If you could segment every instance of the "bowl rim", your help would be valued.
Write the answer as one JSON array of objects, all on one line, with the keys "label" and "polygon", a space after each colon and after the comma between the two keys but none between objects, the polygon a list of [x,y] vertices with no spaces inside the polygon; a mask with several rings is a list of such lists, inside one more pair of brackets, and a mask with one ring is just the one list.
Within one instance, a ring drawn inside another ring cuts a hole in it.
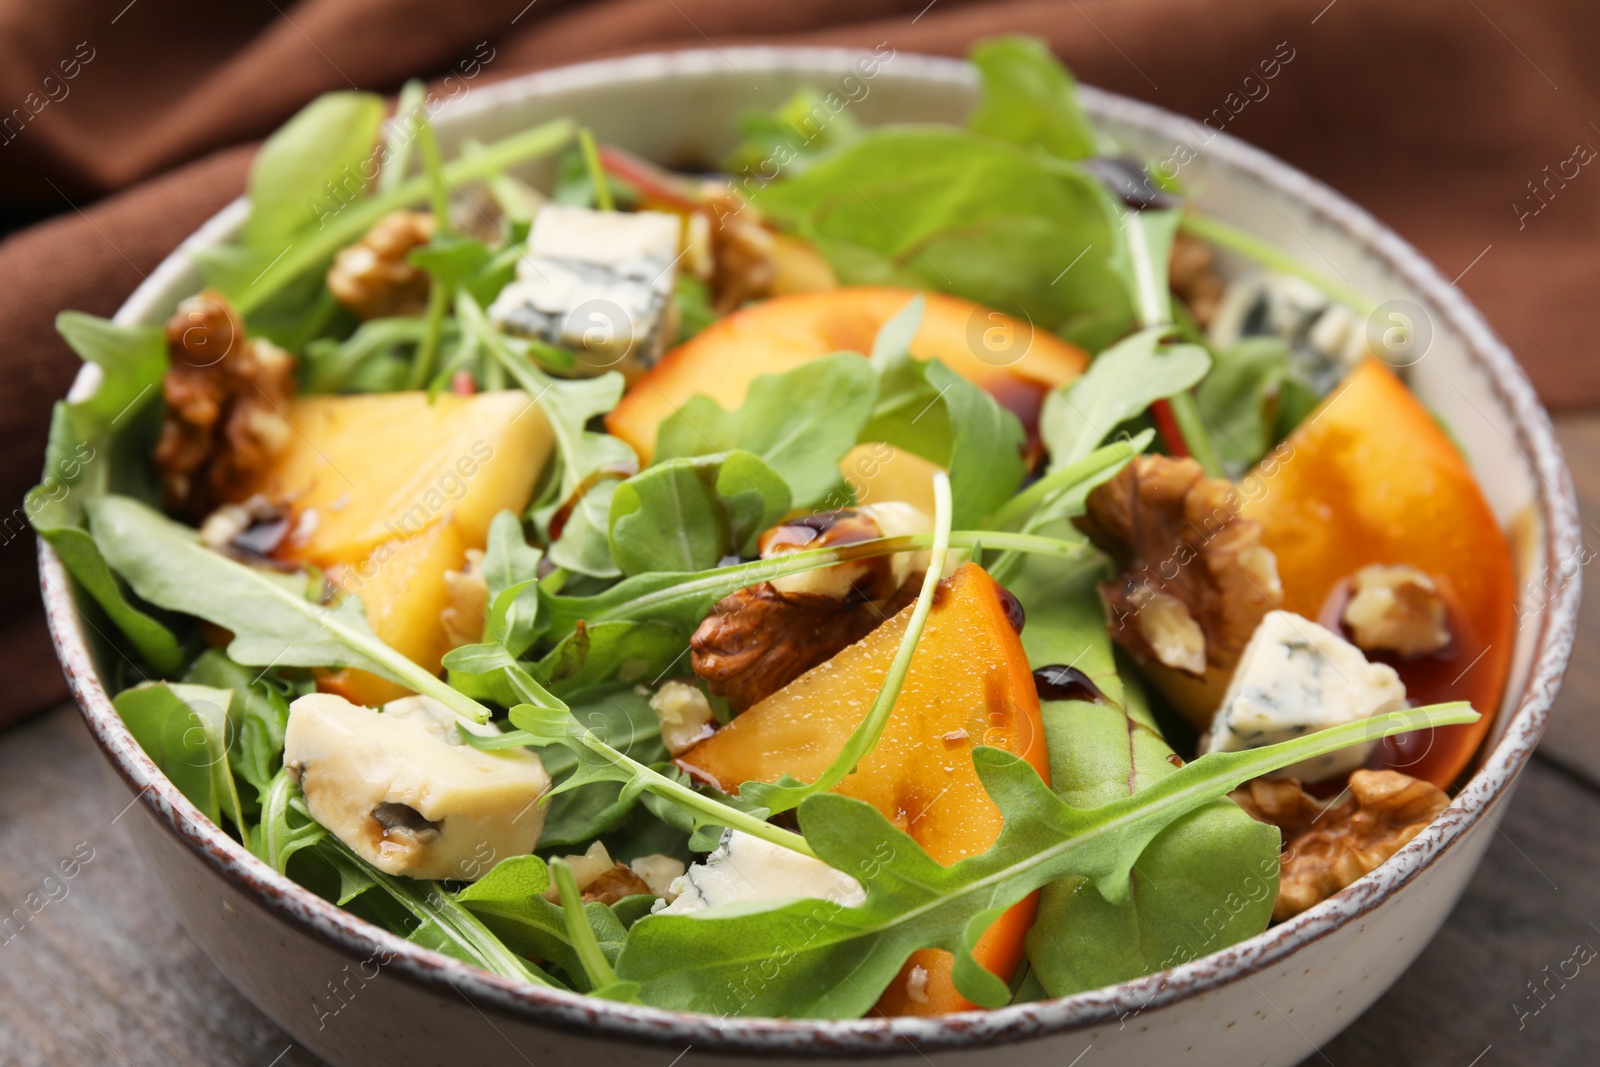
[{"label": "bowl rim", "polygon": [[[1571,650],[1579,600],[1580,577],[1559,575],[1541,613],[1527,680],[1502,736],[1443,814],[1381,867],[1325,902],[1246,941],[1156,974],[1063,998],[937,1017],[829,1021],[716,1017],[614,1003],[514,982],[406,941],[354,916],[277,873],[204,817],[143,753],[118,716],[93,665],[82,624],[94,625],[77,610],[65,568],[48,544],[39,541],[41,586],[50,632],[72,693],[95,741],[150,815],[214,872],[282,922],[355,959],[385,953],[395,974],[434,993],[459,995],[512,1018],[593,1036],[667,1047],[691,1045],[704,1051],[866,1057],[917,1051],[976,1048],[1103,1026],[1248,978],[1372,911],[1438,860],[1509,795],[1544,728]],[[1533,472],[1547,570],[1574,554],[1582,540],[1574,491],[1549,419],[1521,368],[1470,302],[1408,243],[1331,188],[1223,132],[1208,139],[1206,149],[1265,189],[1296,200],[1367,249],[1461,335],[1469,359],[1513,418],[1511,442]],[[453,118],[552,92],[724,71],[842,74],[871,53],[855,49],[792,47],[716,47],[600,60],[523,75],[483,86],[447,108]],[[117,321],[138,322],[185,273],[187,251],[217,242],[242,222],[247,207],[242,198],[224,208],[173,251],[120,308]],[[1085,86],[1081,94],[1088,113],[1189,143],[1192,121],[1145,103]],[[898,52],[894,75],[950,85],[972,85],[976,77],[966,61]],[[89,374],[75,383],[72,396],[94,388]]]}]

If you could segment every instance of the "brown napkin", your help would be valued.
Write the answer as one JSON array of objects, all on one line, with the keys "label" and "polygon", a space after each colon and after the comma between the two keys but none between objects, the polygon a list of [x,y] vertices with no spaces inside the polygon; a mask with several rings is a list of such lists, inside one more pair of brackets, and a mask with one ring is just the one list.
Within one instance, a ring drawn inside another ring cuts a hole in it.
[{"label": "brown napkin", "polygon": [[[1600,175],[1575,162],[1600,148],[1600,9],[1586,0],[1412,0],[1260,0],[1252,6],[1218,0],[816,0],[767,5],[743,0],[313,0],[260,4],[0,0],[0,221],[55,216],[0,243],[0,382],[0,500],[18,502],[39,471],[50,402],[64,393],[78,363],[52,333],[51,319],[63,307],[109,315],[176,242],[241,190],[253,144],[318,92],[355,87],[393,92],[408,75],[441,76],[492,49],[479,82],[589,58],[645,50],[766,42],[892,46],[898,51],[961,55],[974,37],[1019,30],[1044,36],[1084,80],[1199,118],[1225,108],[1227,129],[1325,180],[1397,227],[1473,298],[1520,356],[1549,403],[1570,408],[1600,400],[1600,366],[1587,356],[1588,318],[1600,280]],[[32,536],[17,531],[18,514],[0,521],[0,724],[55,700],[64,692],[37,613]],[[1249,78],[1262,62],[1293,53],[1265,94]]]}]

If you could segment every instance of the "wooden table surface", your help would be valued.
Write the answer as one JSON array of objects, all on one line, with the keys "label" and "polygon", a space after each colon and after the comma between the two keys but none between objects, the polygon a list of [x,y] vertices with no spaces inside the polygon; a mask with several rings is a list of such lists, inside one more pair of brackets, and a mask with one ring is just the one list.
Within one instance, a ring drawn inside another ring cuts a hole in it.
[{"label": "wooden table surface", "polygon": [[[61,708],[0,735],[0,919],[12,924],[0,927],[0,1064],[33,1067],[91,1064],[304,1067],[318,1063],[232,989],[184,934],[117,819],[126,802],[71,708]],[[1453,1067],[1600,1062],[1600,975],[1589,968],[1538,1002],[1529,993],[1585,944],[1600,949],[1600,599],[1600,576],[1589,575],[1577,647],[1550,729],[1478,873],[1440,934],[1392,990],[1342,1034],[1318,1050],[1307,1045],[1305,1066],[1372,1064]],[[1562,419],[1558,429],[1576,480],[1592,545],[1600,549],[1600,415]]]}]

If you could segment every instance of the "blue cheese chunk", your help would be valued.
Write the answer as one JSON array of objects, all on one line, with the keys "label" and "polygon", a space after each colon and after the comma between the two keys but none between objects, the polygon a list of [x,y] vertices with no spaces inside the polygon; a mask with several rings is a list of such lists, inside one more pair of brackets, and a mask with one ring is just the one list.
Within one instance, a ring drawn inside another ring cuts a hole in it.
[{"label": "blue cheese chunk", "polygon": [[776,902],[800,898],[821,898],[850,908],[865,901],[865,892],[854,878],[817,860],[745,833],[729,829],[724,831],[718,848],[701,863],[694,864],[668,887],[672,902],[660,901],[651,911],[663,914],[684,914],[730,903]]},{"label": "blue cheese chunk", "polygon": [[[1272,611],[1261,621],[1242,655],[1225,698],[1200,746],[1202,752],[1239,751],[1265,746],[1405,706],[1406,690],[1397,673],[1389,665],[1369,663],[1359,649],[1338,635],[1312,621],[1286,611]],[[1312,782],[1334,777],[1364,765],[1377,739],[1285,768],[1272,776]]]},{"label": "blue cheese chunk", "polygon": [[[389,702],[381,711],[353,704],[337,695],[317,693],[300,697],[291,704],[285,739],[284,767],[299,781],[312,817],[370,863],[387,873],[422,879],[476,879],[501,859],[534,851],[546,814],[540,802],[552,785],[537,754],[521,749],[482,751],[463,743],[453,711],[431,698],[416,696]],[[494,726],[465,726],[476,733],[497,734]]]},{"label": "blue cheese chunk", "polygon": [[578,355],[578,372],[593,375],[612,369],[639,371],[654,365],[673,330],[674,294],[681,225],[677,216],[658,212],[620,213],[549,204],[535,215],[526,253],[517,264],[517,279],[507,286],[487,311],[491,322],[507,333],[570,349]]}]

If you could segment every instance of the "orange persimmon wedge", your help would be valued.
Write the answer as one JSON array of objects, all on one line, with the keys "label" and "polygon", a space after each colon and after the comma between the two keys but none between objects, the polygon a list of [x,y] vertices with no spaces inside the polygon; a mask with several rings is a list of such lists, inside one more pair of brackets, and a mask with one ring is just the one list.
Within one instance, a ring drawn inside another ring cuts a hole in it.
[{"label": "orange persimmon wedge", "polygon": [[[450,599],[444,573],[464,567],[467,549],[484,547],[490,522],[499,511],[525,509],[554,445],[548,420],[523,391],[504,391],[465,396],[446,393],[430,399],[424,392],[298,398],[284,412],[292,428],[284,448],[249,490],[262,493],[290,514],[292,532],[273,553],[286,562],[320,567],[342,595],[360,595],[371,627],[381,640],[434,673],[450,644],[439,614]],[[376,705],[406,694],[405,689],[365,671],[323,672],[318,685],[360,704]]]},{"label": "orange persimmon wedge", "polygon": [[[846,287],[781,296],[738,310],[671,351],[635,383],[605,421],[608,431],[631,444],[646,465],[652,460],[659,426],[692,395],[704,394],[729,410],[740,406],[754,377],[784,373],[807,361],[841,351],[869,352],[880,327],[918,294],[913,290],[888,287]],[[948,294],[927,292],[923,321],[910,347],[916,359],[936,358],[989,392],[1032,430],[1045,392],[1080,375],[1089,361],[1084,351],[1009,315]]]},{"label": "orange persimmon wedge", "polygon": [[1465,699],[1484,716],[1477,723],[1400,736],[1379,747],[1379,762],[1446,788],[1468,764],[1491,724],[1507,680],[1514,629],[1514,576],[1508,542],[1464,457],[1425,407],[1381,361],[1369,357],[1286,440],[1281,448],[1242,483],[1247,501],[1241,514],[1264,524],[1264,543],[1275,552],[1286,609],[1338,628],[1349,579],[1362,567],[1373,563],[1411,565],[1434,577],[1449,608],[1452,644],[1436,656],[1387,660],[1399,671],[1414,705]]},{"label": "orange persimmon wedge", "polygon": [[[978,566],[968,562],[942,585],[890,720],[877,746],[834,791],[869,803],[946,866],[987,849],[999,833],[1003,820],[977,777],[969,754],[974,745],[991,745],[1023,756],[1048,783],[1048,764],[1035,684],[1012,617],[1009,595]],[[691,774],[732,790],[745,781],[775,781],[784,773],[814,781],[837,755],[878,694],[913,610],[908,607],[861,640],[755,705],[677,760]],[[952,956],[940,949],[916,952],[879,1002],[878,1009],[887,1014],[936,1014],[972,1008],[951,982]],[[989,970],[1007,981],[1021,958],[1037,900],[1032,895],[1003,914],[976,944],[975,958]],[[913,967],[923,967],[928,977],[913,986],[908,980]]]}]

